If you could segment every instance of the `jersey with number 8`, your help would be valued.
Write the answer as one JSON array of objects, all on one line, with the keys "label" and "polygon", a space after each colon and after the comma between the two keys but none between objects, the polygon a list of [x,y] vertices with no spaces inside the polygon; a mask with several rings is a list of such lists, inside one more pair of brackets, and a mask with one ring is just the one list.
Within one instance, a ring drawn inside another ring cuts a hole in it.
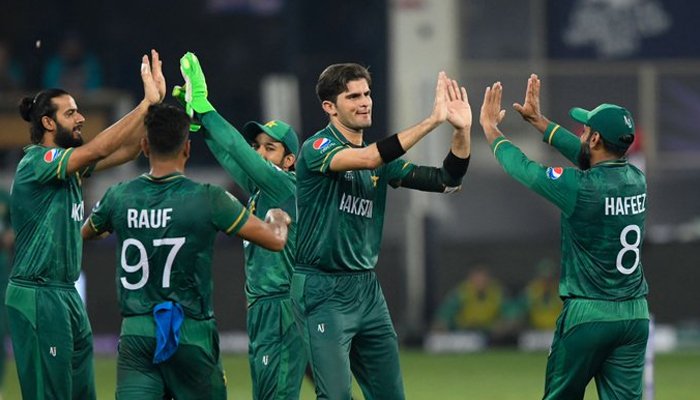
[{"label": "jersey with number 8", "polygon": [[[585,171],[575,168],[547,168],[530,160],[514,145],[507,140],[497,139],[492,146],[499,161],[509,174],[559,207],[561,211],[561,273],[559,291],[561,297],[616,301],[621,301],[646,297],[648,290],[640,256],[643,239],[647,204],[647,187],[644,173],[623,159],[602,162]],[[551,143],[570,160],[575,162],[580,149],[580,139],[562,127],[552,123],[547,132],[557,131]],[[545,135],[545,141],[552,136]]]},{"label": "jersey with number 8", "polygon": [[116,282],[122,316],[150,314],[156,304],[169,300],[180,303],[189,318],[204,319],[213,317],[211,268],[214,240],[218,230],[233,236],[246,223],[249,213],[239,201],[219,187],[194,182],[179,173],[160,178],[144,175],[131,181],[111,186],[93,211],[89,220],[96,232],[114,231],[117,236],[117,271]]}]

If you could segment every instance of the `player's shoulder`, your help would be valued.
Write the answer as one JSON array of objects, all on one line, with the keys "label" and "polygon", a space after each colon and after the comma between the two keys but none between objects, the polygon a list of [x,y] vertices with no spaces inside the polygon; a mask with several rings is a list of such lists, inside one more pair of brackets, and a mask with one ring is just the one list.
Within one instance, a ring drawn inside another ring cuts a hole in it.
[{"label": "player's shoulder", "polygon": [[29,163],[42,162],[48,164],[63,156],[66,151],[71,150],[58,147],[48,147],[35,144],[24,147],[24,155],[20,163]]},{"label": "player's shoulder", "polygon": [[302,145],[302,149],[320,152],[324,152],[329,148],[342,143],[338,140],[335,136],[332,131],[330,125],[320,130],[306,140]]},{"label": "player's shoulder", "polygon": [[546,166],[544,173],[545,177],[550,180],[555,181],[565,180],[570,179],[576,179],[587,172],[575,167],[550,166]]},{"label": "player's shoulder", "polygon": [[297,176],[296,171],[286,171],[286,176],[289,180],[290,182],[295,183],[296,183],[297,179]]}]

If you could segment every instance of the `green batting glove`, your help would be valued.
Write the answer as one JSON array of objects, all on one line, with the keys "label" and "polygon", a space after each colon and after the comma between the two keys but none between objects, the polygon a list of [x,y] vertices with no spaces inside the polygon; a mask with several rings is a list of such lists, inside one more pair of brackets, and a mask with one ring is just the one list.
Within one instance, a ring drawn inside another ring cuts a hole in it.
[{"label": "green batting glove", "polygon": [[194,113],[203,114],[207,112],[214,111],[214,107],[210,103],[207,98],[208,94],[206,81],[198,59],[195,54],[191,52],[187,52],[180,60],[180,68],[182,75],[185,80],[185,94],[186,110],[192,118]]},{"label": "green batting glove", "polygon": [[[187,110],[187,104],[185,100],[186,89],[180,86],[174,86],[171,95]],[[191,121],[189,129],[192,132],[198,132],[201,128],[201,124],[196,119],[191,116]],[[189,116],[193,114],[188,113]]]}]

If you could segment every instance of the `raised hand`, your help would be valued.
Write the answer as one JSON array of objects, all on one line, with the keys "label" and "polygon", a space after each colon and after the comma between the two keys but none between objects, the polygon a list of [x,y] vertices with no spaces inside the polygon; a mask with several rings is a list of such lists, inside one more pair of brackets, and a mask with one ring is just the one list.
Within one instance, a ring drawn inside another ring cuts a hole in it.
[{"label": "raised hand", "polygon": [[447,91],[448,97],[447,108],[448,112],[447,117],[448,122],[456,129],[461,129],[470,128],[472,123],[472,114],[468,99],[467,92],[464,87],[460,87],[457,81],[448,79],[447,82]]},{"label": "raised hand", "polygon": [[493,142],[501,134],[498,128],[498,124],[501,122],[505,115],[505,110],[501,108],[502,90],[501,82],[495,82],[491,87],[487,87],[485,91],[484,98],[480,113],[480,123],[483,127],[484,133],[489,143]]},{"label": "raised hand", "polygon": [[189,116],[193,117],[195,112],[199,114],[203,114],[207,112],[214,111],[214,108],[208,100],[208,92],[206,80],[199,61],[196,55],[192,52],[188,52],[180,58],[180,69],[185,82],[185,94],[186,110]]},{"label": "raised hand", "polygon": [[166,91],[166,84],[164,76],[162,72],[162,62],[160,61],[158,52],[154,48],[151,52],[151,61],[147,55],[142,56],[141,73],[144,89],[144,100],[149,104],[156,104],[162,102],[165,97]]},{"label": "raised hand", "polygon": [[528,81],[524,102],[522,105],[514,102],[513,107],[523,118],[525,120],[533,125],[541,131],[545,130],[549,121],[542,116],[540,106],[540,80],[536,74],[531,74]]},{"label": "raised hand", "polygon": [[448,97],[447,93],[448,79],[444,71],[440,71],[438,75],[434,105],[430,118],[435,126],[439,125],[447,119],[448,111],[447,102],[448,104]]}]

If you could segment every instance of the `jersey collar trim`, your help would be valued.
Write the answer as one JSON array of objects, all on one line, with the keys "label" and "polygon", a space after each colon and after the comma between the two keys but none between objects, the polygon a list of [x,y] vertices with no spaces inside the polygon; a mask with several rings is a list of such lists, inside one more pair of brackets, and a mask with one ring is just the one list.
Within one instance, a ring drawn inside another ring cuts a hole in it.
[{"label": "jersey collar trim", "polygon": [[329,123],[327,127],[327,128],[336,139],[343,144],[353,148],[361,148],[366,146],[366,144],[364,140],[363,139],[362,146],[359,146],[355,145],[347,140],[332,123]]},{"label": "jersey collar trim", "polygon": [[167,182],[186,177],[185,176],[185,175],[179,172],[175,172],[164,176],[159,177],[155,177],[147,173],[142,174],[141,177],[150,181],[159,183],[162,182]]},{"label": "jersey collar trim", "polygon": [[593,166],[591,167],[596,167],[601,166],[599,167],[608,166],[623,166],[628,164],[628,160],[625,158],[621,158],[623,159],[612,160],[608,160],[600,162]]}]

